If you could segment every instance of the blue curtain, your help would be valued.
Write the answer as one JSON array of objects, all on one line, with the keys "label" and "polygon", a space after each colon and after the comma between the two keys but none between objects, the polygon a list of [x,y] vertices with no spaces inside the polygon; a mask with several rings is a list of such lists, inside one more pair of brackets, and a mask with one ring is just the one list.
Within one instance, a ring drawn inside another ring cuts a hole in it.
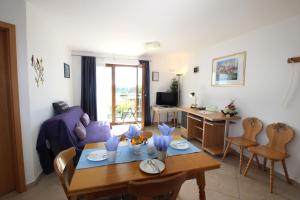
[{"label": "blue curtain", "polygon": [[150,101],[150,72],[149,61],[145,60],[139,60],[140,64],[143,65],[145,72],[145,78],[144,87],[145,91],[144,102],[145,109],[144,114],[145,112],[144,121],[144,125],[146,126],[150,126],[151,124],[151,118]]},{"label": "blue curtain", "polygon": [[96,90],[96,59],[97,58],[93,57],[82,56],[81,61],[81,106],[84,112],[86,112],[89,116],[91,120],[96,121],[97,119],[97,111]]}]

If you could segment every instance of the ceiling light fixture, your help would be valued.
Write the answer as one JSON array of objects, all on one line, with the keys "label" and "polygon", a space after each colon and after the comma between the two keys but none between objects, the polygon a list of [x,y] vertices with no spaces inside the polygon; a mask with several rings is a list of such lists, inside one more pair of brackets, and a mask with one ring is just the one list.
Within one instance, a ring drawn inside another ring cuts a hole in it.
[{"label": "ceiling light fixture", "polygon": [[146,42],[145,44],[145,48],[149,50],[152,50],[159,49],[161,45],[159,41],[152,41],[150,42]]}]

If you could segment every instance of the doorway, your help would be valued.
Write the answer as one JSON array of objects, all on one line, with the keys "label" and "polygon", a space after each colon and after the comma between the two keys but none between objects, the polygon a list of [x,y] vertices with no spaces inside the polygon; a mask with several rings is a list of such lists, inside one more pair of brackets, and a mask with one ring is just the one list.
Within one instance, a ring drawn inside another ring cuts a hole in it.
[{"label": "doorway", "polygon": [[15,25],[0,22],[0,92],[1,96],[0,101],[0,109],[1,113],[0,118],[0,160],[2,161],[0,167],[0,196],[12,191],[22,192],[26,190],[25,181],[23,157],[21,136],[19,102],[18,95],[17,69],[16,50]]},{"label": "doorway", "polygon": [[144,68],[140,65],[129,65],[107,64],[102,67],[97,67],[97,92],[97,102],[98,116],[100,116],[100,119],[109,120],[113,126],[118,127],[122,127],[119,129],[123,129],[130,124],[137,124],[141,129],[144,125],[143,109],[144,107]]}]

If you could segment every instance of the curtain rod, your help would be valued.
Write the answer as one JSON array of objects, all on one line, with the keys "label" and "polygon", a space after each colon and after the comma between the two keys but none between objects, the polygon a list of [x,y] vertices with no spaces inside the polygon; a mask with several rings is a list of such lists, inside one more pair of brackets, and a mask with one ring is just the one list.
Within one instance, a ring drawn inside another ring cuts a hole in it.
[{"label": "curtain rod", "polygon": [[[140,58],[142,59],[138,59],[136,58],[137,59],[131,58],[124,58],[116,56],[90,56],[93,57],[104,59],[106,58],[113,59],[117,59],[130,60],[134,61],[145,60],[149,60],[147,61],[151,62],[151,60]],[[86,56],[88,55],[73,54],[70,55],[73,56],[78,56],[83,57],[81,56]]]}]

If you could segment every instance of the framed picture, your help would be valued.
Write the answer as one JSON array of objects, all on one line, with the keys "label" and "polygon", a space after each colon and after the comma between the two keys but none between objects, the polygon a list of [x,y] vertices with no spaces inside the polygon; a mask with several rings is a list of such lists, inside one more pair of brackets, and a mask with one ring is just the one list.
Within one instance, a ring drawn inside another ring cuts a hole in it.
[{"label": "framed picture", "polygon": [[195,66],[197,67],[194,67],[193,71],[195,72],[193,73],[198,73],[199,71],[199,66]]},{"label": "framed picture", "polygon": [[152,81],[159,81],[159,72],[154,72],[153,70],[152,75]]},{"label": "framed picture", "polygon": [[70,78],[70,66],[68,64],[64,63],[64,77],[66,78]]},{"label": "framed picture", "polygon": [[242,52],[240,53],[234,54],[226,56],[213,59],[212,64],[212,80],[211,82],[212,86],[240,86],[244,85],[245,79],[246,56],[246,52]]}]

